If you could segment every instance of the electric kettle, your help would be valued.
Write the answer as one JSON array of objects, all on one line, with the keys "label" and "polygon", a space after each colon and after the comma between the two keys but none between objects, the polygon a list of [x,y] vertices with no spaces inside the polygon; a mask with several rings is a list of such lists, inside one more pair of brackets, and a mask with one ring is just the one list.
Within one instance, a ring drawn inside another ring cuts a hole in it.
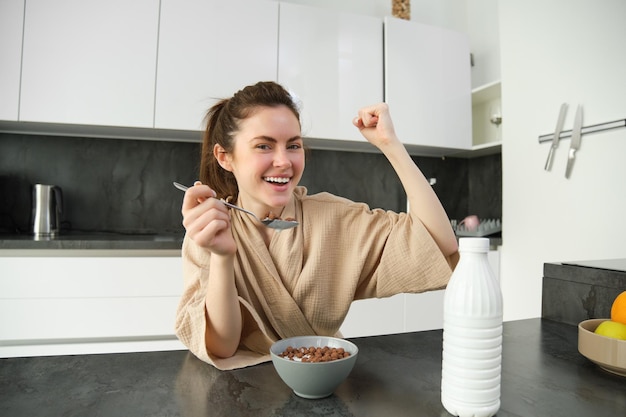
[{"label": "electric kettle", "polygon": [[60,187],[53,185],[36,184],[33,186],[32,201],[32,233],[37,237],[54,237],[60,232],[60,216],[63,210],[62,195],[62,191]]}]

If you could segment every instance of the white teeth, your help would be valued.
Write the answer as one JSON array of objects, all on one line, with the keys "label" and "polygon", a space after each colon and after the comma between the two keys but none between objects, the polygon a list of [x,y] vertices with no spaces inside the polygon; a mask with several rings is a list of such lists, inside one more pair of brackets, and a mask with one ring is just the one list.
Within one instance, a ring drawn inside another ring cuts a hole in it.
[{"label": "white teeth", "polygon": [[288,182],[289,182],[289,178],[281,177],[264,177],[265,181],[284,184]]}]

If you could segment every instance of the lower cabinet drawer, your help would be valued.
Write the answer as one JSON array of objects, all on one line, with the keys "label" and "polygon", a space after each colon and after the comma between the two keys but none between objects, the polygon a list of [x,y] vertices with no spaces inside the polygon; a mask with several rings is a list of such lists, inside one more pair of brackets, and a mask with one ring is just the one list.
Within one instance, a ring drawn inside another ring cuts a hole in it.
[{"label": "lower cabinet drawer", "polygon": [[443,303],[444,289],[417,294],[398,294],[389,298],[357,300],[353,302],[346,318],[340,330],[344,337],[359,337],[439,329],[443,328]]},{"label": "lower cabinet drawer", "polygon": [[79,339],[138,337],[173,336],[175,315],[178,297],[155,297],[145,298],[130,297],[126,298],[98,298],[86,299],[82,298],[68,299],[59,298],[53,299],[0,299],[0,316],[4,317],[0,332],[0,341],[33,341]]},{"label": "lower cabinet drawer", "polygon": [[176,309],[183,286],[181,259],[174,257],[156,257],[90,258],[2,257],[0,263],[0,357],[123,352],[182,349],[183,345],[177,340],[174,331]]}]

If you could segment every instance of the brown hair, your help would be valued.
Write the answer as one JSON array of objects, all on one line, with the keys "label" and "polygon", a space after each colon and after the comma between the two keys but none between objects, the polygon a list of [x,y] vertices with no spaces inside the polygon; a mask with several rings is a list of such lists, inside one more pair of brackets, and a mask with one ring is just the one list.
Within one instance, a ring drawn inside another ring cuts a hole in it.
[{"label": "brown hair", "polygon": [[299,121],[300,117],[299,110],[290,93],[280,85],[274,82],[260,82],[254,85],[248,86],[237,92],[231,98],[220,100],[208,110],[205,120],[206,126],[203,136],[203,142],[199,178],[201,182],[210,186],[216,193],[218,198],[232,197],[235,202],[238,196],[238,184],[233,174],[220,166],[212,151],[217,143],[228,153],[232,153],[234,146],[234,136],[239,128],[239,122],[252,115],[255,109],[259,107],[272,107],[285,106],[290,109]]}]

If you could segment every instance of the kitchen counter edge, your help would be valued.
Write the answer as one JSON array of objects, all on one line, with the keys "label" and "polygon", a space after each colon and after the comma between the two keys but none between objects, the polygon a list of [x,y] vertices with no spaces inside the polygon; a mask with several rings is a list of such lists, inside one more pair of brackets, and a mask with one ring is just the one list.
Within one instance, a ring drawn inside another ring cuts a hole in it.
[{"label": "kitchen counter edge", "polygon": [[58,237],[45,239],[36,239],[32,236],[26,235],[0,235],[0,256],[76,256],[85,252],[85,256],[128,256],[125,252],[132,252],[134,256],[179,256],[184,236],[180,234],[156,234],[146,235],[86,233],[71,235],[62,235]]},{"label": "kitchen counter edge", "polygon": [[7,257],[181,257],[181,249],[5,249],[0,247],[0,258]]}]

